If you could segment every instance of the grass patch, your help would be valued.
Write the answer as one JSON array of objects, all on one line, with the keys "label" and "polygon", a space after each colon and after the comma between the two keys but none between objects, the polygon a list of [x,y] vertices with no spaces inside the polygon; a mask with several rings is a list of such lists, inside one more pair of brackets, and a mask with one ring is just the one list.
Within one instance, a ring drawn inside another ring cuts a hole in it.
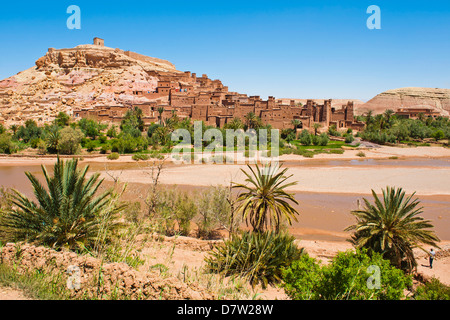
[{"label": "grass patch", "polygon": [[12,267],[4,264],[0,264],[0,285],[22,291],[24,295],[32,299],[41,300],[66,300],[70,298],[70,292],[66,286],[66,282],[62,275],[50,275],[38,270],[34,270],[33,272],[19,273],[14,266]]}]

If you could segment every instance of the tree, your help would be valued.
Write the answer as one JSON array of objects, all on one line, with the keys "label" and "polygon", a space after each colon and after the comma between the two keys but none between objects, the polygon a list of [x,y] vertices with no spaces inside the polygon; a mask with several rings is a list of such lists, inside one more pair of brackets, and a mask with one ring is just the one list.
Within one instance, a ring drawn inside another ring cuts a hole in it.
[{"label": "tree", "polygon": [[46,145],[48,152],[53,153],[57,153],[58,149],[59,142],[61,138],[60,130],[58,126],[54,125],[47,128]]},{"label": "tree", "polygon": [[80,129],[74,129],[70,127],[66,127],[60,131],[60,137],[58,145],[58,152],[61,154],[73,155],[79,153],[81,146],[81,141],[84,136]]},{"label": "tree", "polygon": [[55,124],[61,127],[64,127],[69,125],[70,121],[70,117],[67,113],[63,112],[60,112],[56,118],[54,122],[55,122]]},{"label": "tree", "polygon": [[233,183],[233,188],[239,188],[245,191],[240,193],[237,199],[238,206],[236,213],[241,214],[246,221],[252,225],[254,231],[259,232],[263,232],[272,227],[278,234],[283,217],[291,225],[293,220],[297,221],[296,215],[298,215],[297,211],[290,203],[299,204],[293,195],[286,192],[285,189],[290,186],[294,185],[298,182],[285,183],[293,175],[285,176],[287,168],[281,170],[280,166],[269,163],[261,169],[256,163],[256,172],[250,165],[246,165],[250,171],[249,173],[241,169],[246,177],[246,181],[249,185]]},{"label": "tree", "polygon": [[299,140],[301,144],[307,146],[312,145],[313,140],[312,142],[311,134],[307,131],[309,130],[304,129],[301,133],[299,137]]},{"label": "tree", "polygon": [[392,115],[396,112],[392,111],[394,110],[388,109],[386,111],[385,109],[384,115],[383,113],[385,120],[385,124],[386,122],[389,126],[391,123]]},{"label": "tree", "polygon": [[137,129],[141,132],[145,131],[144,130],[144,121],[142,120],[143,114],[143,110],[138,107],[134,107],[134,109],[131,109],[127,111],[121,123],[121,127],[122,131],[126,131],[127,127],[129,129]]},{"label": "tree", "polygon": [[82,118],[78,123],[78,125],[86,137],[91,137],[94,141],[100,133],[100,127],[99,123],[91,119]]},{"label": "tree", "polygon": [[257,129],[261,127],[262,126],[261,119],[254,114],[256,113],[250,112],[248,114],[244,116],[245,122],[247,129]]},{"label": "tree", "polygon": [[0,133],[0,154],[2,153],[7,154],[11,154],[16,152],[18,148],[17,147],[16,142],[15,144],[10,134],[6,133],[2,133],[1,135]]},{"label": "tree", "polygon": [[244,128],[244,124],[242,123],[241,119],[237,118],[233,118],[229,123],[225,124],[224,128],[226,129],[230,129],[235,130],[242,129]]},{"label": "tree", "polygon": [[367,127],[374,122],[373,113],[372,109],[371,111],[370,109],[366,114],[366,127]]},{"label": "tree", "polygon": [[50,246],[54,248],[66,247],[73,250],[78,250],[92,246],[97,239],[100,231],[111,230],[119,226],[117,216],[123,209],[124,205],[112,206],[113,193],[111,189],[104,192],[100,195],[96,195],[104,179],[99,180],[99,173],[94,174],[88,179],[86,175],[89,167],[87,166],[83,169],[78,169],[78,161],[75,159],[64,162],[58,159],[54,167],[53,177],[50,176],[45,166],[41,166],[45,179],[46,189],[33,174],[25,172],[32,185],[37,202],[32,201],[18,191],[13,190],[11,196],[12,206],[0,218],[0,229],[9,241],[27,241]]},{"label": "tree", "polygon": [[382,190],[383,198],[379,198],[373,189],[372,194],[374,198],[374,204],[371,204],[368,200],[364,198],[365,208],[362,210],[357,210],[350,212],[357,218],[357,223],[347,228],[346,231],[355,230],[350,241],[358,248],[368,248],[376,252],[383,254],[384,258],[389,259],[394,266],[401,268],[407,271],[411,271],[416,265],[413,249],[416,247],[423,249],[421,244],[427,244],[436,247],[439,239],[431,229],[434,226],[428,221],[419,216],[422,212],[422,208],[417,206],[421,203],[417,199],[413,199],[414,193],[407,198],[402,188],[394,188],[388,187]]},{"label": "tree", "polygon": [[317,136],[318,132],[318,130],[323,126],[319,123],[314,123],[313,126],[314,131],[314,135]]},{"label": "tree", "polygon": [[165,110],[164,107],[159,107],[157,110],[159,114],[159,124],[162,125],[163,125],[162,120],[162,114],[163,114]]},{"label": "tree", "polygon": [[301,121],[297,119],[293,119],[291,122],[291,123],[293,126],[294,131],[296,131],[298,127],[302,125],[302,122]]}]

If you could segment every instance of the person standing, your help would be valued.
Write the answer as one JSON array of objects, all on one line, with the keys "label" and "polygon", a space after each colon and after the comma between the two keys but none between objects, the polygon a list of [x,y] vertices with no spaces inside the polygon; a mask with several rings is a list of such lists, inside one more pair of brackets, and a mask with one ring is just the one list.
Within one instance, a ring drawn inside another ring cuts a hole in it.
[{"label": "person standing", "polygon": [[433,267],[433,263],[435,256],[435,252],[432,247],[429,253],[429,257],[430,269],[434,268]]}]

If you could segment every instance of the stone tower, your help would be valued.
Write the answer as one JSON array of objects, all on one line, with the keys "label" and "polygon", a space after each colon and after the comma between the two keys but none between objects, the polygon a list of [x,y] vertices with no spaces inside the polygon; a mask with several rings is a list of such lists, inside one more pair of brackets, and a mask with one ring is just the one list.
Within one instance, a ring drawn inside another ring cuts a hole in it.
[{"label": "stone tower", "polygon": [[96,37],[95,37],[93,41],[93,44],[98,46],[102,46],[103,48],[104,44],[104,40],[100,38]]}]

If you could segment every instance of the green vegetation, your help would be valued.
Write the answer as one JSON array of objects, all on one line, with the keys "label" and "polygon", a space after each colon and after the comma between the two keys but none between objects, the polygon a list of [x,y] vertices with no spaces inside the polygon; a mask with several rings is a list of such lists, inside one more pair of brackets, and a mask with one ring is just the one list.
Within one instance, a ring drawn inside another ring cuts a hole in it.
[{"label": "green vegetation", "polygon": [[437,278],[433,278],[428,282],[418,286],[413,296],[413,300],[450,300],[450,287],[441,283]]},{"label": "green vegetation", "polygon": [[14,268],[0,263],[0,285],[4,287],[11,287],[18,290],[21,290],[25,296],[33,299],[46,300],[65,300],[70,298],[70,292],[67,288],[66,282],[67,280],[60,274],[55,275],[45,274],[39,270],[34,270],[24,273],[19,272]]},{"label": "green vegetation", "polygon": [[384,114],[373,116],[371,112],[365,116],[366,128],[360,135],[362,139],[376,143],[382,144],[391,143],[407,143],[423,145],[423,141],[432,139],[436,141],[447,139],[447,145],[450,138],[450,118],[438,117],[435,119],[432,117],[425,118],[423,115],[419,115],[418,119],[406,119],[400,118],[393,114],[393,110],[387,110]]},{"label": "green vegetation", "polygon": [[73,250],[79,250],[92,247],[96,240],[100,229],[112,230],[118,227],[117,215],[123,210],[124,206],[113,206],[113,195],[110,189],[99,195],[95,195],[103,181],[99,179],[99,174],[94,174],[88,180],[86,176],[88,165],[83,169],[78,169],[78,161],[75,159],[65,162],[58,159],[54,167],[54,176],[50,176],[46,168],[42,166],[47,188],[45,188],[33,174],[25,172],[31,183],[38,202],[34,202],[16,190],[12,191],[10,200],[12,205],[3,212],[0,218],[0,231],[6,241],[29,241],[50,246],[54,248],[66,247]]},{"label": "green vegetation", "polygon": [[[284,288],[289,297],[296,300],[398,300],[404,297],[404,290],[412,285],[412,279],[401,271],[392,266],[388,260],[383,259],[382,255],[378,253],[369,254],[367,250],[339,252],[328,265],[320,265],[316,259],[309,257],[306,253],[282,271]],[[380,275],[379,281],[373,276]]]},{"label": "green vegetation", "polygon": [[260,283],[263,288],[281,282],[281,276],[282,268],[289,266],[292,261],[299,259],[303,251],[297,247],[292,236],[282,233],[277,232],[245,232],[228,240],[222,245],[216,247],[206,259],[207,267],[208,271],[226,276],[234,275],[242,277],[249,281],[253,287]]},{"label": "green vegetation", "polygon": [[115,160],[119,159],[120,155],[118,153],[114,152],[110,154],[107,157],[108,160]]},{"label": "green vegetation", "polygon": [[365,206],[364,209],[352,211],[352,214],[357,218],[357,223],[347,228],[346,231],[355,231],[350,241],[358,248],[368,248],[375,252],[382,254],[384,258],[389,260],[395,267],[400,268],[409,272],[416,266],[416,262],[413,251],[415,247],[421,248],[425,244],[437,247],[437,243],[439,239],[431,228],[433,227],[430,221],[424,219],[420,216],[423,208],[419,206],[420,202],[417,198],[413,199],[414,194],[406,197],[405,193],[402,188],[394,188],[388,187],[382,190],[382,199],[372,190],[374,201],[372,205],[367,199],[363,198]]},{"label": "green vegetation", "polygon": [[261,168],[256,164],[255,169],[248,165],[249,173],[241,169],[247,178],[245,180],[247,184],[234,184],[233,188],[243,189],[245,192],[240,193],[237,200],[238,206],[237,213],[242,215],[245,220],[251,225],[254,231],[261,232],[271,228],[278,232],[280,231],[282,220],[286,219],[290,225],[293,220],[297,221],[296,215],[299,215],[296,210],[290,203],[299,204],[292,194],[287,193],[284,189],[297,183],[298,182],[286,182],[293,175],[287,176],[285,174],[288,168],[282,169],[278,166],[271,163]]}]

